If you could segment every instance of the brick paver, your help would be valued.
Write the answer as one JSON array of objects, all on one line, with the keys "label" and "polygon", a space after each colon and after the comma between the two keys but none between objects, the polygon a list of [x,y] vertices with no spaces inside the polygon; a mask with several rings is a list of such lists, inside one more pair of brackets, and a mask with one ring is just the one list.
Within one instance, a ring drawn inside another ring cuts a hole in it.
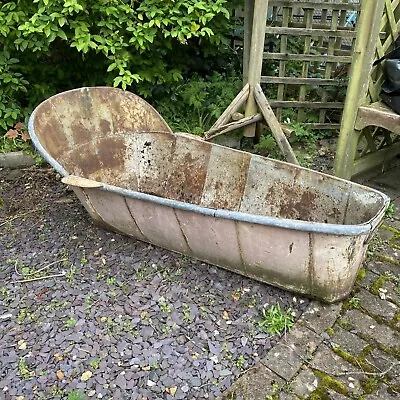
[{"label": "brick paver", "polygon": [[351,296],[346,301],[332,305],[324,305],[314,300],[289,334],[282,338],[279,344],[272,349],[263,360],[259,368],[246,373],[225,393],[221,396],[220,400],[244,399],[249,400],[297,399],[320,400],[330,399],[335,400],[357,399],[362,400],[389,400],[400,399],[400,201],[400,167],[393,171],[373,179],[365,183],[387,192],[392,198],[395,208],[395,214],[390,218],[386,218],[370,247],[369,252]]}]

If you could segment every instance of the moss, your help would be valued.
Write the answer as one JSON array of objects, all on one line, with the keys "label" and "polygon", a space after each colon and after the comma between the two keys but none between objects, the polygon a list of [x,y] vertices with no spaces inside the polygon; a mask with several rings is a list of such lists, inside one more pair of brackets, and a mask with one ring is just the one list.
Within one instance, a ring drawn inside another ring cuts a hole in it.
[{"label": "moss", "polygon": [[379,386],[379,382],[377,378],[375,377],[369,377],[369,378],[365,380],[361,380],[360,383],[363,390],[364,394],[370,394],[377,390]]},{"label": "moss", "polygon": [[380,228],[393,233],[396,235],[400,235],[400,231],[397,229],[391,226],[385,224],[381,224],[381,227]]},{"label": "moss", "polygon": [[337,322],[340,327],[344,329],[349,331],[355,328],[354,327],[350,322],[345,321],[341,318],[339,318]]},{"label": "moss", "polygon": [[369,372],[375,372],[371,365],[369,364],[365,361],[365,357],[368,353],[361,355],[357,357],[347,352],[338,346],[337,346],[332,349],[335,353],[346,361],[351,364],[358,369],[362,368],[364,371]]},{"label": "moss", "polygon": [[400,319],[400,313],[396,313],[392,319],[387,325],[391,328],[395,330],[400,331],[399,325]]},{"label": "moss", "polygon": [[357,275],[356,282],[357,284],[366,276],[367,272],[366,268],[360,268],[358,273]]},{"label": "moss", "polygon": [[330,400],[331,398],[328,393],[327,389],[323,387],[318,387],[315,391],[311,393],[311,394],[308,398],[308,400]]},{"label": "moss", "polygon": [[360,338],[368,342],[375,348],[377,348],[394,357],[400,360],[400,346],[393,347],[389,347],[380,343],[379,343],[370,337],[360,332],[359,331],[358,335]]},{"label": "moss", "polygon": [[335,330],[331,327],[327,329],[326,332],[329,336],[333,336],[335,334]]},{"label": "moss", "polygon": [[331,389],[340,394],[347,395],[348,395],[348,391],[344,384],[339,381],[331,376],[321,371],[313,369],[313,372],[316,377],[320,380],[320,387]]},{"label": "moss", "polygon": [[371,286],[370,288],[370,292],[375,295],[379,295],[379,289],[382,288],[385,283],[388,279],[388,278],[384,276],[380,276]]},{"label": "moss", "polygon": [[377,254],[377,258],[381,260],[397,266],[400,266],[400,262],[392,258],[385,255],[379,254]]}]

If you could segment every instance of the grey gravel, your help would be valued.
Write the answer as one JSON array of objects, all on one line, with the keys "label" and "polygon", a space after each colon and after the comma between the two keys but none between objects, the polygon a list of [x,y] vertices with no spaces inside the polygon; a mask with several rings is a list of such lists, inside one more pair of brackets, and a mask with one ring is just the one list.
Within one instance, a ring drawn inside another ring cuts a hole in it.
[{"label": "grey gravel", "polygon": [[[58,391],[54,398],[67,398],[67,393],[80,387],[89,398],[140,399],[214,399],[222,392],[246,369],[254,365],[279,340],[260,331],[257,324],[264,304],[280,304],[282,308],[291,307],[299,316],[309,303],[298,295],[295,303],[292,294],[251,280],[224,270],[96,227],[71,191],[59,182],[60,177],[51,169],[33,167],[15,176],[0,168],[0,197],[4,203],[0,210],[0,223],[4,223],[0,232],[0,388],[0,393],[6,400],[21,396],[34,400],[48,397],[50,393]],[[20,284],[11,283],[21,278],[22,271],[33,271],[66,258],[43,271],[45,275],[66,271],[65,277]],[[82,374],[89,371],[93,374],[86,382],[81,380]],[[175,397],[168,394],[169,388],[176,388]],[[245,362],[243,366],[238,365],[239,356]],[[227,323],[225,310],[233,323]]]}]

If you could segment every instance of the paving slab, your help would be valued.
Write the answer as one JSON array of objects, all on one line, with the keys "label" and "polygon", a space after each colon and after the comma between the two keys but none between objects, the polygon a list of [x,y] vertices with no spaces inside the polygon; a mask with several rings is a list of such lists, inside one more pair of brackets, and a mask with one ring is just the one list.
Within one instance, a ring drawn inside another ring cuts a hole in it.
[{"label": "paving slab", "polygon": [[334,328],[334,333],[331,337],[331,342],[332,340],[333,345],[338,345],[342,349],[347,352],[357,357],[368,345],[368,343],[353,333],[351,333],[337,325]]},{"label": "paving slab", "polygon": [[302,397],[307,397],[316,390],[319,384],[319,380],[314,374],[311,369],[307,368],[307,369],[301,371],[294,379],[291,383],[291,387],[296,394]]},{"label": "paving slab", "polygon": [[399,189],[399,187],[400,167],[396,167],[392,169],[377,176],[373,178],[370,182],[378,185],[383,189],[390,189],[397,193]]},{"label": "paving slab", "polygon": [[322,341],[322,337],[304,326],[298,325],[289,332],[284,339],[269,352],[267,356],[262,359],[261,362],[280,376],[286,380],[290,380],[298,371],[303,363],[310,359],[317,347]]},{"label": "paving slab", "polygon": [[273,395],[277,392],[278,388],[282,387],[285,382],[284,380],[272,371],[263,365],[260,365],[249,370],[233,384],[231,388],[226,391],[218,400],[229,400],[233,399],[240,400],[260,400]]},{"label": "paving slab", "polygon": [[320,334],[325,331],[334,324],[340,312],[341,308],[341,303],[333,304],[323,304],[317,301],[313,301],[307,309],[303,314],[298,323],[301,325],[305,326],[314,331],[315,333]]},{"label": "paving slab", "polygon": [[374,295],[367,291],[362,289],[357,293],[357,297],[360,301],[360,306],[368,312],[368,314],[383,318],[390,322],[394,317],[400,310],[395,304],[386,300],[382,299],[378,296]]},{"label": "paving slab", "polygon": [[400,338],[399,333],[395,331],[386,325],[380,324],[372,318],[365,314],[357,310],[349,310],[341,319],[346,323],[352,326],[355,331],[372,339],[377,342],[390,348],[393,347],[398,347],[400,344]]}]

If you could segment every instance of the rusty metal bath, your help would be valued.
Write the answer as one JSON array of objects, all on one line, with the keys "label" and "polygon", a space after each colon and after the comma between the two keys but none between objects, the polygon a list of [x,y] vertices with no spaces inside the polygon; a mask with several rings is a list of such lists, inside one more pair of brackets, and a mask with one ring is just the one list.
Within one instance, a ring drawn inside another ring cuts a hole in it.
[{"label": "rusty metal bath", "polygon": [[63,182],[71,186],[91,217],[101,226],[219,266],[269,284],[331,302],[345,298],[350,293],[366,251],[368,241],[380,222],[389,203],[389,198],[378,191],[304,168],[206,142],[189,134],[173,133],[157,111],[142,99],[131,93],[112,88],[99,87],[77,89],[54,96],[40,104],[34,111],[28,124],[32,140],[45,159],[64,177]]}]

